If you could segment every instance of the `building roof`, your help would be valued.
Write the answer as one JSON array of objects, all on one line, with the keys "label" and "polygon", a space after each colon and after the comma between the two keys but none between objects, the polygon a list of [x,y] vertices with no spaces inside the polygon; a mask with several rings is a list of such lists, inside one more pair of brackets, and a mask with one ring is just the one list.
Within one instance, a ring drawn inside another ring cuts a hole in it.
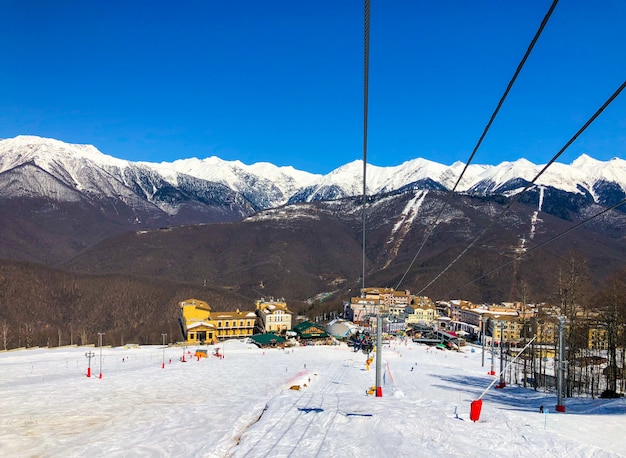
[{"label": "building roof", "polygon": [[200,322],[195,322],[188,325],[187,326],[187,330],[191,330],[202,326],[210,328],[214,328],[216,327],[212,324],[204,321],[198,321]]},{"label": "building roof", "polygon": [[271,300],[260,299],[255,302],[257,311],[258,310],[264,311],[266,313],[271,313],[276,310],[282,310],[291,314],[294,313],[290,311],[284,299],[280,300],[269,299]]},{"label": "building roof", "polygon": [[367,287],[362,289],[362,292],[366,294],[389,294],[393,292],[394,290],[393,288],[373,287]]},{"label": "building roof", "polygon": [[194,306],[198,309],[206,310],[211,312],[211,308],[207,302],[191,298],[193,299],[188,299],[179,303],[179,306],[182,308],[186,306]]},{"label": "building roof", "polygon": [[236,319],[245,318],[256,318],[256,314],[252,311],[236,311],[234,312],[213,312],[211,318],[214,320]]},{"label": "building roof", "polygon": [[287,341],[284,337],[277,335],[273,333],[266,333],[264,334],[256,334],[250,337],[256,345],[261,346],[268,346],[285,343]]},{"label": "building roof", "polygon": [[328,333],[324,330],[322,326],[312,322],[308,321],[304,321],[295,326],[292,330],[298,334],[302,338],[307,338],[328,337]]},{"label": "building roof", "polygon": [[349,321],[342,319],[336,319],[327,324],[326,330],[329,334],[335,337],[346,337],[358,331],[360,327],[353,323]]},{"label": "building roof", "polygon": [[429,304],[409,304],[404,307],[406,311],[406,308],[410,308],[414,310],[436,310],[436,306]]},{"label": "building roof", "polygon": [[271,314],[277,311],[283,311],[284,313],[293,314],[293,312],[289,309],[285,303],[260,303],[262,304],[257,303],[257,310],[262,313],[267,314]]}]

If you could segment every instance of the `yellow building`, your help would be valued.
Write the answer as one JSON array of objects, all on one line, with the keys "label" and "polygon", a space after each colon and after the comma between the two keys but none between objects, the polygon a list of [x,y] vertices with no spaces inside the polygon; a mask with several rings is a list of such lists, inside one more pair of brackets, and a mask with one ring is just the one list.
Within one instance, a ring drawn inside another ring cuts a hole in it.
[{"label": "yellow building", "polygon": [[414,304],[412,305],[408,305],[405,309],[405,320],[406,324],[428,323],[432,323],[439,315],[434,304]]},{"label": "yellow building", "polygon": [[361,296],[351,298],[351,310],[353,315],[352,320],[355,322],[367,322],[371,313],[379,313],[396,317],[400,317],[405,313],[405,309],[412,301],[413,297],[408,290],[404,291],[397,291],[392,288],[373,287],[361,288]]},{"label": "yellow building", "polygon": [[500,341],[508,343],[518,342],[521,340],[522,324],[521,320],[515,316],[501,316],[497,318],[494,317],[489,320],[489,330],[494,340],[498,342]]},{"label": "yellow building", "polygon": [[608,335],[606,327],[596,324],[588,328],[588,348],[594,350],[608,350]]},{"label": "yellow building", "polygon": [[186,342],[192,344],[215,343],[220,340],[231,338],[249,337],[253,334],[256,318],[254,311],[216,312],[212,312],[210,306],[206,302],[196,299],[189,299],[178,303],[181,309],[182,319],[182,325]]},{"label": "yellow building", "polygon": [[259,327],[263,333],[271,332],[278,333],[282,333],[292,329],[292,312],[288,309],[287,304],[283,301],[266,300],[262,299],[256,301],[256,308],[255,312],[260,320]]},{"label": "yellow building", "polygon": [[551,345],[555,345],[558,339],[558,330],[559,324],[556,318],[547,317],[538,320],[536,329],[537,343],[542,344]]},{"label": "yellow building", "polygon": [[[463,312],[467,310],[471,310],[478,307],[470,301],[462,300],[452,300],[450,301],[446,301],[447,314],[453,321],[457,321],[459,322],[464,321],[463,316]],[[477,324],[476,322],[471,324]]]}]

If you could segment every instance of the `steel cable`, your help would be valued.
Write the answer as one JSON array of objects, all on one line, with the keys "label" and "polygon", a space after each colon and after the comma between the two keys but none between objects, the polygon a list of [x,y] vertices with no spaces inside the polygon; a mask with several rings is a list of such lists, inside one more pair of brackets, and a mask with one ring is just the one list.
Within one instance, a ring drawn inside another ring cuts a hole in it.
[{"label": "steel cable", "polygon": [[426,233],[421,245],[396,287],[396,291],[405,279],[434,230],[449,203],[464,175],[495,119],[516,80],[541,34],[542,33],[559,0],[554,0],[529,45],[523,57],[517,67],[513,75],[481,135],[466,163],[453,188],[449,191],[445,202],[440,208],[434,221],[430,226]]}]

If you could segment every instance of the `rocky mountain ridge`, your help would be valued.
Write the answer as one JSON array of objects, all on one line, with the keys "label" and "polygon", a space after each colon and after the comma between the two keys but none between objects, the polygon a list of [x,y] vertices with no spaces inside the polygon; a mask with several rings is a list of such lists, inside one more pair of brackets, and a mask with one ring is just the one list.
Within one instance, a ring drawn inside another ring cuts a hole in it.
[{"label": "rocky mountain ridge", "polygon": [[[166,325],[175,327],[176,301],[195,296],[207,301],[218,310],[249,307],[257,297],[284,297],[298,315],[341,310],[341,301],[357,293],[362,281],[362,200],[360,194],[362,164],[357,160],[323,177],[269,164],[244,165],[214,158],[181,160],[170,164],[132,163],[104,155],[94,148],[29,137],[0,141],[0,321],[5,319],[28,338],[24,324],[41,331],[40,343],[76,329],[138,337],[144,342],[156,341]],[[532,179],[539,167],[523,161],[495,166],[474,166],[445,210],[439,213],[463,164],[448,167],[418,159],[394,168],[369,168],[370,195],[367,200],[366,276],[368,284],[401,288],[440,299],[461,298],[478,302],[515,300],[558,301],[559,273],[571,266],[579,267],[593,289],[624,267],[626,256],[626,206],[611,211],[559,236],[624,198],[623,160],[601,162],[583,156],[569,166],[555,164],[554,173],[525,193],[509,211],[502,213],[512,197]],[[468,247],[468,243],[481,233],[482,237],[434,284],[429,283]],[[422,248],[425,233],[433,232]]]},{"label": "rocky mountain ridge", "polygon": [[[0,140],[0,191],[2,196],[42,196],[71,201],[79,199],[79,195],[106,198],[115,198],[132,206],[142,205],[156,208],[173,215],[186,203],[229,205],[235,215],[246,216],[252,212],[285,204],[356,196],[362,193],[362,162],[358,160],[343,166],[323,176],[267,163],[247,165],[237,161],[225,161],[216,157],[183,159],[168,163],[131,162],[105,155],[92,146],[67,144],[57,140],[28,136],[22,136],[11,139]],[[626,195],[626,160],[615,158],[605,162],[583,155],[570,164],[554,163],[536,182],[537,187],[552,188],[569,193],[582,195],[598,203],[610,203]],[[450,166],[418,158],[393,167],[368,166],[368,195],[384,194],[409,187],[423,189],[451,189],[465,164],[458,162]],[[498,165],[470,165],[456,191],[475,195],[513,195],[527,185],[543,167],[521,159],[514,162],[504,162]],[[8,179],[17,169],[29,166],[48,174],[56,185],[39,180],[30,182],[22,175],[21,186]]]},{"label": "rocky mountain ridge", "polygon": [[[270,220],[290,219],[294,213],[304,215],[309,204],[324,203],[324,208],[338,208],[331,217],[344,222],[351,220],[349,200],[361,193],[362,162],[355,161],[323,176],[265,163],[248,166],[238,161],[227,162],[217,158],[179,160],[172,163],[136,163],[107,156],[90,145],[71,145],[56,140],[25,136],[0,141],[0,228],[4,236],[0,241],[0,257],[60,265],[109,237],[128,232],[142,232],[171,227],[265,219]],[[617,158],[604,162],[583,155],[570,165],[555,163],[519,201],[532,209],[535,231],[540,231],[541,215],[548,214],[569,222],[581,221],[602,206],[616,203],[626,198],[626,161]],[[389,213],[384,216],[385,224],[399,224],[398,217],[404,221],[399,234],[405,234],[427,216],[403,207],[405,198],[423,204],[422,210],[430,206],[434,196],[445,194],[454,184],[464,164],[456,163],[449,167],[419,158],[395,167],[368,166],[369,205],[389,202]],[[541,167],[524,160],[494,166],[471,165],[459,187],[457,198],[470,197],[465,204],[486,209],[495,204],[500,205],[525,187]],[[602,232],[618,239],[623,236],[619,222],[604,225]],[[308,218],[319,214],[319,208],[309,207]],[[358,225],[352,224],[352,231],[358,231]],[[617,213],[626,213],[623,205]],[[470,208],[459,208],[466,213]]]}]

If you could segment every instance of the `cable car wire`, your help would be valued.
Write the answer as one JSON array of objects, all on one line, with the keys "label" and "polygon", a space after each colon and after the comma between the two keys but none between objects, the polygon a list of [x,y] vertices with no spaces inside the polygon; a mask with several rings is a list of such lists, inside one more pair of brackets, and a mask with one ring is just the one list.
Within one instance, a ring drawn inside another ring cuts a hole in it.
[{"label": "cable car wire", "polygon": [[541,248],[558,239],[572,231],[586,224],[596,218],[622,205],[626,204],[626,198],[619,202],[582,221],[542,243],[494,269],[455,289],[448,292],[445,297],[449,297],[454,293],[486,277],[511,264],[520,260],[524,257]]},{"label": "cable car wire", "polygon": [[537,41],[545,27],[559,0],[554,0],[529,45],[524,55],[516,69],[497,105],[476,144],[454,186],[448,193],[446,200],[440,208],[434,221],[427,231],[422,243],[396,287],[398,289],[406,277],[437,225],[444,211],[450,203],[451,199],[469,166],[477,152],[515,82],[526,62]]},{"label": "cable car wire", "polygon": [[364,100],[363,123],[363,180],[362,203],[362,288],[365,289],[366,283],[365,275],[366,263],[366,207],[367,199],[366,178],[367,156],[368,122],[368,98],[369,76],[369,45],[370,23],[370,0],[364,0]]},{"label": "cable car wire", "polygon": [[518,202],[522,195],[534,185],[536,181],[561,155],[597,118],[613,101],[622,91],[626,86],[626,79],[618,88],[596,112],[589,119],[566,143],[542,169],[537,174],[532,181],[528,183],[522,191],[516,195],[496,217],[492,220],[488,226],[484,228],[472,242],[432,280],[416,294],[419,295],[436,281],[470,249],[474,246],[479,239],[492,227],[494,223],[504,216],[513,205]]}]

